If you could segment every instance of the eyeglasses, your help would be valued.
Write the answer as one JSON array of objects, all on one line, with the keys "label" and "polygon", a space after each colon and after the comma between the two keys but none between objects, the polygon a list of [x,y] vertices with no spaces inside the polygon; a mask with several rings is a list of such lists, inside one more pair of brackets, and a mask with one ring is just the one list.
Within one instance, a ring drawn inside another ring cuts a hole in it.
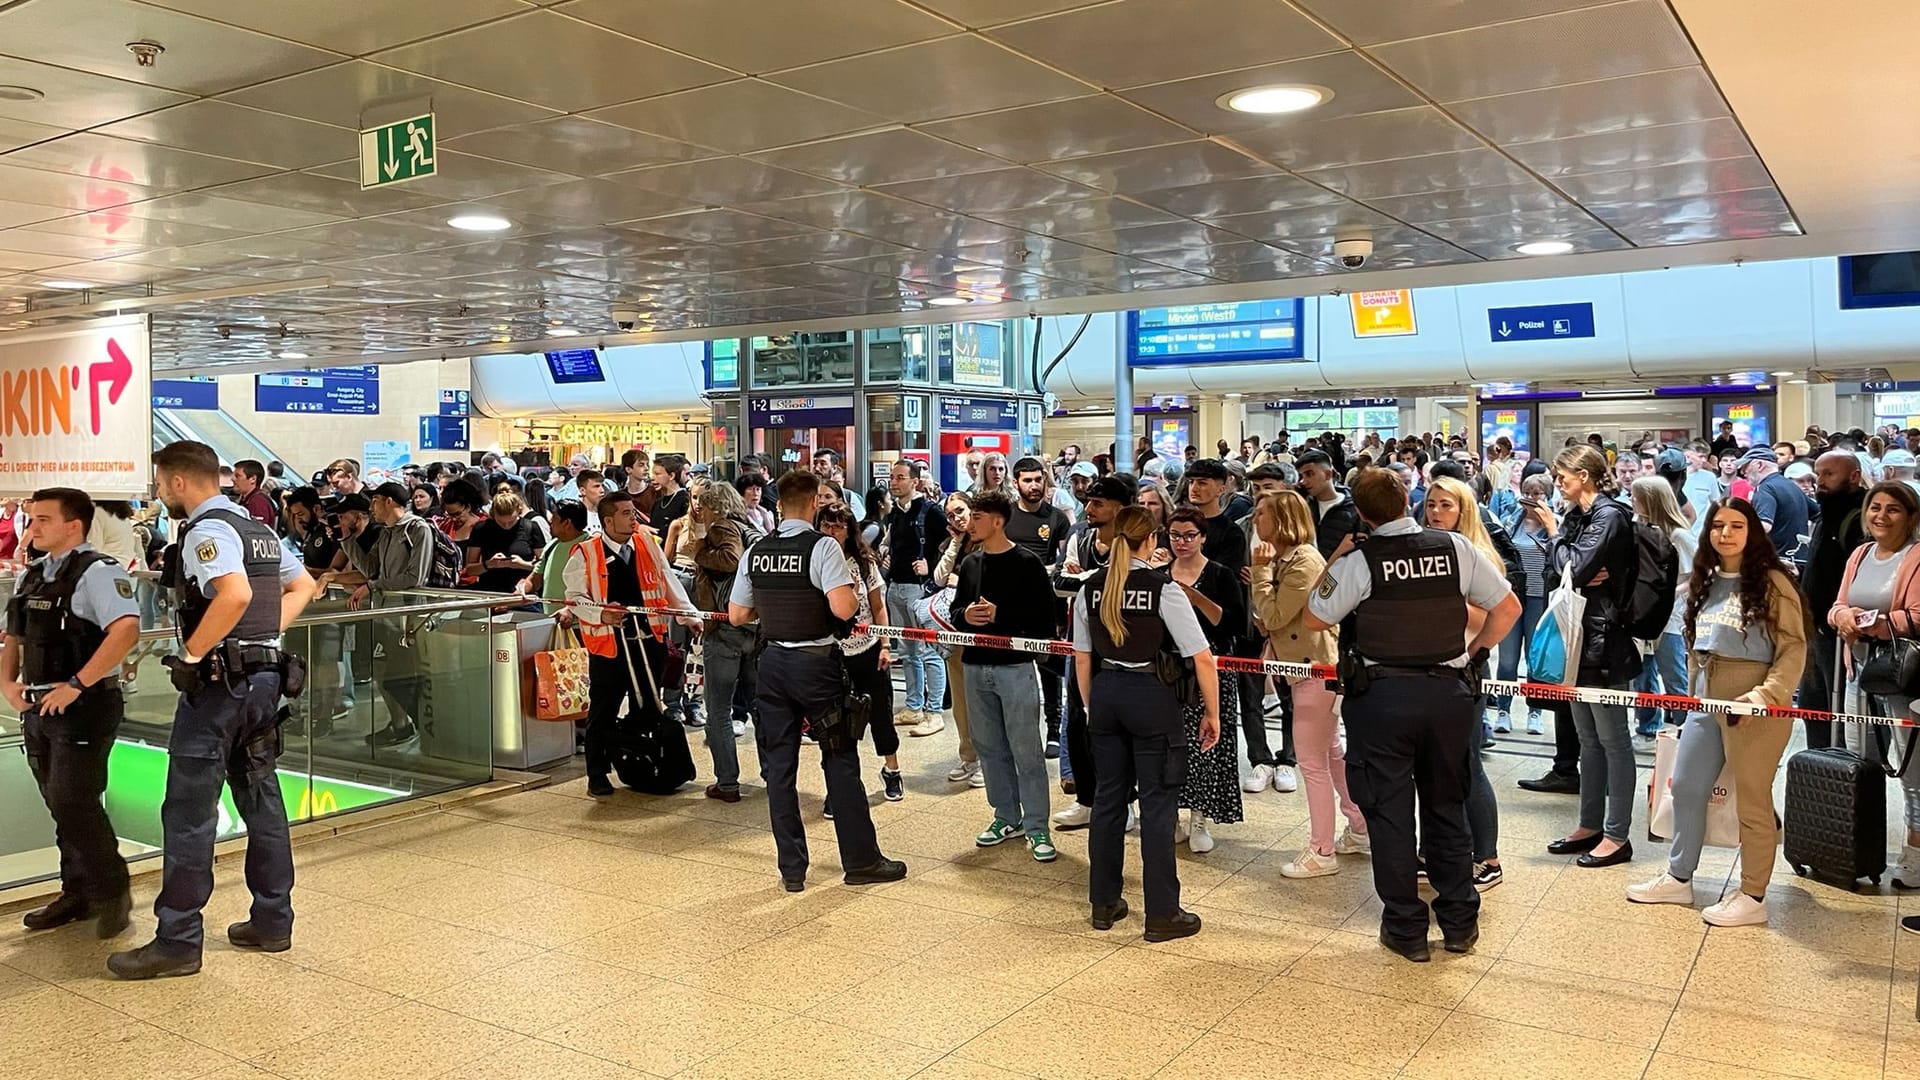
[{"label": "eyeglasses", "polygon": [[1168,539],[1173,542],[1191,542],[1199,539],[1201,534],[1197,532],[1168,532]]},{"label": "eyeglasses", "polygon": [[828,530],[845,531],[848,527],[847,523],[835,521],[824,521],[819,524],[819,529]]}]

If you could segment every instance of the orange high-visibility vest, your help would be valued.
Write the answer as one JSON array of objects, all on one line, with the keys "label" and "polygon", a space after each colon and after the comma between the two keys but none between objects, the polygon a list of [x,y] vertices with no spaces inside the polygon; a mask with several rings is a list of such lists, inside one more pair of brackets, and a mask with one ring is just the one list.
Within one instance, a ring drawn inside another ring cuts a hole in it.
[{"label": "orange high-visibility vest", "polygon": [[[608,556],[603,535],[593,535],[576,546],[579,556],[585,560],[587,600],[592,604],[605,605],[608,594]],[[665,606],[664,586],[648,552],[644,550],[645,540],[636,533],[631,542],[635,545],[635,562],[646,607]],[[593,655],[611,658],[617,655],[618,626],[583,622],[578,626],[583,646]],[[648,616],[649,626],[657,640],[665,640],[666,624],[662,617]]]}]

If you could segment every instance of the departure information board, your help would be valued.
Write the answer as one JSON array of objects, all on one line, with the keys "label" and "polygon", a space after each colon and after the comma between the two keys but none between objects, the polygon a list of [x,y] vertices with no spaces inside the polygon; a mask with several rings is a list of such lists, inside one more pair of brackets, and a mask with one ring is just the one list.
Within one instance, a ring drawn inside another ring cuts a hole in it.
[{"label": "departure information board", "polygon": [[604,377],[597,351],[593,349],[578,349],[544,353],[554,384],[602,382]]},{"label": "departure information board", "polygon": [[1156,366],[1302,359],[1304,350],[1302,335],[1302,300],[1288,299],[1144,309],[1128,313],[1128,359],[1133,366]]}]

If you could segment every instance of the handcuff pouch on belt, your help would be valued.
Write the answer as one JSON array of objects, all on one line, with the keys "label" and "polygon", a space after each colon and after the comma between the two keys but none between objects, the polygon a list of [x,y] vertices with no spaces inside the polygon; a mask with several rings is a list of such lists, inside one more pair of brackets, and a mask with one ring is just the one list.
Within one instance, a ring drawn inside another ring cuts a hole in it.
[{"label": "handcuff pouch on belt", "polygon": [[1154,653],[1152,669],[1161,683],[1171,688],[1180,704],[1191,705],[1199,703],[1202,699],[1198,689],[1197,673],[1191,660],[1163,647]]},{"label": "handcuff pouch on belt", "polygon": [[866,731],[871,707],[871,696],[857,689],[845,677],[843,668],[842,694],[817,716],[808,716],[809,728],[823,751],[840,752],[856,749]]}]

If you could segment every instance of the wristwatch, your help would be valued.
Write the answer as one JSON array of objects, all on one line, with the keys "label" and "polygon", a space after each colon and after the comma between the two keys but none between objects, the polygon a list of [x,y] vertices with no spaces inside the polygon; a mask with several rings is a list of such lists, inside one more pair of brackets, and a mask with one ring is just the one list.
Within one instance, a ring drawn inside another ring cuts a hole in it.
[{"label": "wristwatch", "polygon": [[86,684],[82,683],[77,676],[69,678],[65,684],[80,692],[84,692],[87,688]]}]

